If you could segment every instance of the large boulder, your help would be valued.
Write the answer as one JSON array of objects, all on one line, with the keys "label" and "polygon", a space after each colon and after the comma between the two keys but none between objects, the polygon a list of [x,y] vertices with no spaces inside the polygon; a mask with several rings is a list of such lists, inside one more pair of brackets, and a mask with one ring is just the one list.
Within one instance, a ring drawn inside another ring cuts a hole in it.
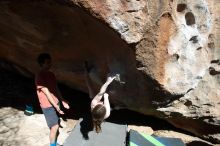
[{"label": "large boulder", "polygon": [[[84,61],[88,61],[90,66],[94,66],[93,75],[94,90],[98,90],[105,80],[108,73],[119,73],[124,83],[120,83],[114,82],[109,88],[111,102],[117,107],[128,108],[149,115],[153,115],[165,119],[178,127],[189,131],[203,138],[209,139],[211,141],[220,143],[220,116],[219,112],[220,108],[219,73],[220,46],[219,23],[219,8],[220,3],[216,0],[211,1],[199,0],[145,0],[126,0],[122,1],[108,0],[104,1],[96,0],[67,0],[63,1],[59,0],[42,0],[38,1],[30,0],[22,0],[18,2],[14,0],[5,0],[0,2],[0,59],[2,60],[1,67],[6,67],[5,62],[9,63],[17,70],[24,75],[32,77],[39,70],[36,60],[37,55],[42,52],[49,52],[53,58],[53,69],[59,81],[73,88],[88,92],[84,79],[83,66]],[[212,67],[209,72],[210,65]]]}]

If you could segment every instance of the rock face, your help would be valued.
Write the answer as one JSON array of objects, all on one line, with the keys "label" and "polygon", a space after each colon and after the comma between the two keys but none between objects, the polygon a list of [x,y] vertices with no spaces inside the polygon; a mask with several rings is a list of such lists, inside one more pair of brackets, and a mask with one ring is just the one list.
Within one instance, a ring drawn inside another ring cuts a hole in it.
[{"label": "rock face", "polygon": [[128,108],[145,114],[157,116],[165,119],[178,127],[189,131],[201,137],[220,144],[220,95],[219,86],[220,82],[219,77],[220,66],[219,21],[219,8],[220,2],[216,0],[211,1],[199,0],[126,0],[122,1],[110,0],[101,1],[99,0],[68,0],[64,1],[58,0],[43,0],[39,1],[29,0],[24,0],[17,2],[13,0],[5,0],[0,2],[0,59],[2,60],[1,67],[7,67],[5,62],[23,74],[31,77],[39,69],[36,62],[37,55],[42,52],[48,52],[52,55],[54,64],[53,69],[58,79],[65,84],[83,91],[88,92],[84,81],[83,68],[83,63],[86,59],[92,67],[94,66],[93,79],[95,90],[100,89],[100,81],[103,83],[108,73],[119,73],[125,84],[113,83],[109,89],[112,103],[122,108]]}]

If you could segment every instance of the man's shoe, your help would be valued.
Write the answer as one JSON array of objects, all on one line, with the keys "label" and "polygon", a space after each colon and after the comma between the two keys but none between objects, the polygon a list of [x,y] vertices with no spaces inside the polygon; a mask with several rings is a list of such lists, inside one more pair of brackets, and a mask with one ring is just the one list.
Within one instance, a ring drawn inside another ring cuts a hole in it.
[{"label": "man's shoe", "polygon": [[26,116],[30,116],[34,114],[32,111],[29,111],[25,110],[24,113]]},{"label": "man's shoe", "polygon": [[31,105],[26,105],[26,108],[24,112],[25,115],[30,116],[34,114],[33,110],[33,106]]}]

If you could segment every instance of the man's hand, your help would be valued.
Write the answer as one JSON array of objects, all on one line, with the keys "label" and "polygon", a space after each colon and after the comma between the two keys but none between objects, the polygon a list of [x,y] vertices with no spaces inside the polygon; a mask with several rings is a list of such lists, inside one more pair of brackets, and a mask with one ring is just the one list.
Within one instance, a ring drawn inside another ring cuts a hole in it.
[{"label": "man's hand", "polygon": [[62,101],[62,103],[64,107],[64,108],[69,109],[70,108],[67,102],[66,101]]},{"label": "man's hand", "polygon": [[58,113],[63,115],[65,113],[59,108],[58,104],[56,107],[55,105],[55,109],[56,109]]}]

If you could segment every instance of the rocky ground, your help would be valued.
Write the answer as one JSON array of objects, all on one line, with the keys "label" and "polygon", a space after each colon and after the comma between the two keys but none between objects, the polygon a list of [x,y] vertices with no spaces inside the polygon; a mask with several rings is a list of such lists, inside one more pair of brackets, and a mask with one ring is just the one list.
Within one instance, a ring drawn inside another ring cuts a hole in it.
[{"label": "rocky ground", "polygon": [[[49,146],[49,140],[48,136],[49,134],[49,130],[45,122],[44,116],[41,114],[35,114],[31,116],[27,116],[23,114],[23,111],[9,107],[5,107],[1,109],[0,117],[2,122],[0,124],[1,128],[0,129],[0,145],[5,146]],[[60,128],[60,135],[58,141],[62,144],[74,126],[76,122],[76,120],[72,119],[68,119],[64,124],[63,120],[61,123],[63,127],[64,128]]]},{"label": "rocky ground", "polygon": [[[0,146],[49,146],[49,141],[48,136],[49,132],[43,115],[40,109],[36,96],[33,83],[33,79],[29,79],[14,73],[1,69],[0,72],[0,140]],[[142,115],[135,112],[130,111],[126,110],[118,110],[116,111],[112,111],[111,116],[108,120],[110,122],[127,124],[129,129],[133,129],[143,133],[152,134],[160,136],[170,137],[181,138],[187,146],[208,146],[215,145],[196,137],[191,134],[176,128],[164,121],[156,118]],[[80,117],[84,114],[89,111],[89,99],[87,98],[87,94],[78,91],[74,91],[63,85],[60,85],[61,92],[70,102],[71,106],[71,110],[67,111],[65,116],[61,123],[60,134],[58,140],[59,143],[62,144],[68,136]],[[24,109],[26,103],[32,103],[34,106],[35,114],[31,116],[24,115]]]}]

